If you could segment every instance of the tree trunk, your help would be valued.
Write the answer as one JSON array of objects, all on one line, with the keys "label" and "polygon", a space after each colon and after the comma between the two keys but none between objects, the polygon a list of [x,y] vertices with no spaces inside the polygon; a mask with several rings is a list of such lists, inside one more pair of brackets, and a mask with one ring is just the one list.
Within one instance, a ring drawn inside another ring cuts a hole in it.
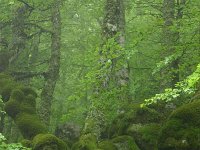
[{"label": "tree trunk", "polygon": [[[117,49],[114,53],[118,54],[123,49],[120,49],[124,47],[125,38],[124,34],[125,30],[125,14],[124,1],[122,0],[107,0],[105,4],[105,15],[102,26],[102,38],[103,42],[101,47],[103,50],[101,50],[100,53],[100,59],[101,67],[100,69],[106,68],[104,75],[100,75],[98,83],[95,88],[95,94],[96,100],[99,100],[102,95],[104,94],[105,90],[110,88],[111,91],[113,87],[114,84],[114,88],[120,89],[127,86],[129,77],[128,75],[127,62],[124,62],[123,55],[118,58],[110,59],[111,52],[112,44],[109,48],[103,49],[104,47],[104,46],[108,44],[109,40],[115,39],[114,40],[114,41],[119,48],[119,50]],[[103,112],[93,104],[92,105],[87,115],[87,116],[83,132],[85,134],[91,133],[97,137],[97,139],[99,138],[103,128],[105,124],[104,120],[105,120]],[[119,95],[121,96],[116,99],[119,100],[125,100],[127,99],[127,95],[126,91],[121,90],[121,91]],[[108,60],[112,64],[108,67],[106,67]],[[123,65],[119,65],[118,62],[123,62]]]},{"label": "tree trunk", "polygon": [[51,48],[51,57],[49,63],[49,67],[47,72],[47,76],[45,76],[45,82],[44,87],[41,94],[41,107],[39,111],[41,117],[44,121],[46,125],[49,125],[51,112],[51,108],[54,90],[56,85],[56,83],[59,77],[60,61],[60,56],[61,38],[61,27],[60,8],[59,10],[60,4],[60,0],[55,0],[53,5],[52,8],[52,26],[53,28],[51,37],[52,41]]},{"label": "tree trunk", "polygon": [[[104,18],[102,30],[103,44],[107,44],[108,40],[113,39],[115,39],[115,42],[121,46],[121,48],[124,48],[125,40],[125,10],[124,1],[122,0],[108,0],[106,1],[105,12],[105,16]],[[113,79],[114,83],[115,81],[116,86],[120,88],[120,87],[127,86],[129,78],[128,63],[127,64],[126,60],[122,60],[123,58],[123,56],[119,56],[122,58],[116,58],[111,60],[112,65],[110,67],[111,71],[107,78],[108,79],[110,79],[105,82],[109,82]],[[104,60],[108,57],[105,55],[109,54],[110,49],[107,49],[107,53],[104,55],[102,55],[103,63],[108,61],[109,60]],[[118,68],[117,71],[115,69],[119,61],[123,61],[123,65]],[[121,51],[119,50],[118,49],[115,53],[119,53],[117,51]],[[101,64],[104,65],[106,64]]]},{"label": "tree trunk", "polygon": [[[183,14],[183,5],[185,5],[185,0],[176,0],[178,1],[172,0],[164,0],[163,3],[163,17],[164,21],[163,32],[163,42],[164,50],[161,55],[164,59],[166,57],[177,53],[175,46],[178,44],[180,38],[180,34],[178,30],[180,27],[179,20],[182,18]],[[161,87],[162,90],[166,88],[167,87],[174,87],[177,82],[179,82],[179,57],[178,57],[174,60],[172,60],[171,64],[165,70],[161,72],[161,76],[162,80]],[[177,11],[177,15],[176,12],[176,4],[178,8]],[[177,21],[177,26],[175,26],[175,22]]]},{"label": "tree trunk", "polygon": [[27,40],[27,36],[25,32],[26,27],[25,24],[25,20],[27,19],[29,10],[28,6],[24,5],[18,8],[14,11],[13,17],[11,25],[12,33],[12,40],[8,48],[9,48],[10,54],[10,60],[9,58],[10,64],[14,64],[17,59],[19,55],[25,48],[26,40]]}]

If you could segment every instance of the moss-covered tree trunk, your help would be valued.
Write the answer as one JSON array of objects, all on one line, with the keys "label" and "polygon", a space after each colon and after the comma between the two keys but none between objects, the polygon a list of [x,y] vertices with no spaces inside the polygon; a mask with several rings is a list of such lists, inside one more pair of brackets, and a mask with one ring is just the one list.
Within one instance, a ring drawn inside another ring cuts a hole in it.
[{"label": "moss-covered tree trunk", "polygon": [[[125,40],[125,14],[124,1],[122,0],[106,0],[105,5],[105,14],[102,26],[102,43],[100,52],[100,59],[101,67],[100,69],[106,68],[105,72],[104,73],[100,75],[99,80],[95,88],[95,97],[96,101],[101,99],[100,97],[105,94],[104,92],[110,91],[114,88],[118,89],[116,90],[121,90],[122,92],[115,94],[119,96],[115,99],[120,101],[124,100],[127,100],[127,94],[126,90],[122,90],[122,88],[127,87],[128,83],[128,77],[129,79],[127,63],[123,58],[124,57],[120,55],[118,58],[112,58],[111,54],[112,49],[111,51],[113,45],[106,49],[104,49],[106,44],[107,46],[110,40],[114,40],[115,45],[120,49],[116,49],[113,53],[115,54],[119,54],[124,46]],[[104,128],[104,112],[103,112],[93,104],[92,105],[87,116],[86,121],[83,132],[85,134],[93,134],[97,139],[99,138],[103,128]],[[111,65],[107,68],[107,62],[110,61]]]},{"label": "moss-covered tree trunk", "polygon": [[[174,26],[175,16],[175,0],[163,0],[163,18],[164,22],[163,29],[163,47],[164,47],[162,51],[161,50],[161,55],[163,59],[168,56],[173,54],[175,50],[174,48],[175,44],[175,32],[171,30]],[[161,88],[162,90],[166,88],[167,87],[171,87],[172,85],[172,81],[173,79],[170,79],[170,76],[173,74],[169,74],[169,70],[177,68],[177,62],[172,66],[170,66],[166,69],[161,72],[161,79],[162,77]],[[174,79],[177,78],[178,78],[177,74],[175,74]],[[174,68],[171,68],[172,67]]]},{"label": "moss-covered tree trunk", "polygon": [[61,4],[60,0],[54,0],[54,2],[51,9],[52,9],[51,13],[52,17],[51,19],[52,23],[52,33],[51,37],[52,41],[51,46],[51,55],[49,63],[49,67],[47,72],[47,76],[45,76],[45,82],[41,95],[41,106],[39,112],[42,119],[44,120],[45,124],[49,125],[51,112],[51,108],[54,90],[56,85],[56,83],[59,77],[60,61],[60,56],[61,38],[61,26],[60,7]]},{"label": "moss-covered tree trunk", "polygon": [[161,76],[163,80],[163,82],[161,82],[161,89],[163,89],[167,87],[174,87],[176,83],[180,81],[179,69],[180,57],[175,56],[179,53],[175,47],[180,43],[180,35],[179,30],[181,27],[180,23],[180,19],[182,19],[183,15],[183,9],[186,2],[185,0],[176,0],[178,1],[172,0],[164,0],[163,3],[163,17],[164,21],[163,30],[163,44],[164,48],[161,54],[162,57],[166,57],[174,55],[175,59],[173,59],[169,66],[165,70],[161,72]]},{"label": "moss-covered tree trunk", "polygon": [[[114,39],[116,43],[117,44],[121,47],[121,48],[120,48],[115,50],[114,53],[121,53],[120,51],[124,48],[125,40],[125,8],[124,1],[122,0],[107,0],[105,6],[105,15],[102,27],[102,32],[103,46],[107,44],[108,44],[109,40]],[[104,85],[109,85],[109,82],[114,82],[117,87],[119,88],[128,85],[129,79],[128,63],[127,62],[123,57],[124,56],[119,56],[119,57],[111,59],[111,64],[112,64],[109,69],[111,70],[105,79],[106,79]],[[104,64],[109,60],[106,60],[111,50],[107,49],[105,54],[101,54],[102,65],[106,65]],[[119,66],[119,62],[123,64]]]}]

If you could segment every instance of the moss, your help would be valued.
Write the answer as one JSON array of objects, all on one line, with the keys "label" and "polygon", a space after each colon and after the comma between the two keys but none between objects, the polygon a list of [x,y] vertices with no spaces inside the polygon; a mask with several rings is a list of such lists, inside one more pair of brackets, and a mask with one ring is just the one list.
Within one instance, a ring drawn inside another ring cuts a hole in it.
[{"label": "moss", "polygon": [[76,143],[72,146],[72,150],[96,150],[97,148],[97,142],[96,137],[92,134],[85,134],[83,135],[82,135],[77,143]]},{"label": "moss", "polygon": [[37,94],[32,88],[28,87],[23,87],[25,86],[21,87],[20,89],[24,94],[25,96],[32,95],[35,99],[37,96]]},{"label": "moss", "polygon": [[117,147],[110,141],[103,141],[98,144],[98,148],[102,149],[103,150],[117,150]]},{"label": "moss", "polygon": [[20,104],[20,108],[21,112],[24,112],[32,114],[36,113],[36,103],[34,97],[32,95],[28,95],[22,103]]},{"label": "moss", "polygon": [[20,103],[17,101],[13,100],[9,100],[9,101],[5,103],[4,109],[7,113],[7,114],[13,118],[17,117],[16,116],[20,111]]},{"label": "moss", "polygon": [[[24,138],[31,140],[34,138],[33,142],[34,149],[37,150],[47,149],[52,150],[63,150],[67,149],[66,146],[63,141],[59,139],[55,136],[48,134],[44,134],[42,133],[47,133],[47,129],[45,125],[41,122],[39,118],[36,114],[36,102],[35,100],[37,96],[33,89],[24,86],[16,82],[10,77],[9,76],[4,74],[0,74],[0,95],[2,95],[3,100],[5,103],[5,110],[9,116],[11,116],[14,120],[16,124],[21,132]],[[24,145],[32,145],[30,141],[25,140],[24,142],[23,140]]]},{"label": "moss", "polygon": [[158,123],[162,120],[162,116],[155,110],[147,107],[142,107],[144,108],[139,108],[136,110],[135,121],[138,123],[145,123],[143,124],[148,123]]},{"label": "moss", "polygon": [[200,125],[200,109],[199,104],[200,106],[200,101],[196,101],[198,102],[189,103],[191,104],[184,105],[178,109],[177,109],[171,114],[171,118],[182,120],[183,122],[191,125],[198,126]]},{"label": "moss", "polygon": [[47,150],[45,149],[52,150],[66,150],[68,149],[65,143],[61,140],[55,136],[51,134],[39,134],[35,136],[32,143],[33,143],[33,150]]},{"label": "moss", "polygon": [[19,106],[21,112],[23,112],[31,114],[35,114],[36,110],[36,108],[31,106],[29,103],[26,103],[24,102],[20,104],[20,108]]},{"label": "moss", "polygon": [[11,97],[11,99],[15,100],[19,102],[25,101],[24,100],[25,97],[24,94],[21,90],[17,89],[16,90],[12,90]]},{"label": "moss", "polygon": [[15,122],[20,130],[24,138],[29,139],[31,139],[38,134],[43,133],[47,133],[47,130],[44,124],[40,121],[39,117],[35,114],[23,113],[19,113],[16,117]]},{"label": "moss", "polygon": [[127,136],[126,135],[122,136],[119,136],[115,138],[112,139],[112,143],[116,146],[118,150],[139,150],[139,149],[133,138],[131,136]]},{"label": "moss", "polygon": [[129,127],[128,132],[129,134],[135,138],[135,140],[138,145],[138,147],[139,147],[143,150],[153,150],[157,149],[157,143],[160,131],[160,125],[155,123],[150,123],[152,124],[144,124],[146,125],[138,124],[133,124],[133,125]]},{"label": "moss", "polygon": [[5,110],[14,120],[16,116],[19,112],[22,112],[35,113],[36,109],[35,108],[35,102],[32,102],[36,100],[31,96],[33,95],[28,95],[26,98],[24,94],[21,90],[17,89],[19,90],[13,90],[11,95],[9,101],[8,100],[5,104]]},{"label": "moss", "polygon": [[21,142],[21,143],[24,147],[31,148],[32,146],[32,141],[25,139],[24,138]]},{"label": "moss", "polygon": [[138,104],[137,106],[133,106],[131,110],[131,107],[130,110],[119,115],[112,123],[108,129],[108,137],[114,137],[120,135],[128,134],[127,131],[128,128],[133,124],[143,124],[154,123],[158,123],[162,121],[162,117],[158,112],[153,109],[146,107],[141,108]]},{"label": "moss", "polygon": [[6,102],[9,100],[12,90],[12,89],[9,85],[8,87],[4,87],[1,92],[2,99],[5,103]]},{"label": "moss", "polygon": [[36,108],[36,100],[34,96],[33,95],[29,95],[25,97],[27,98],[23,101],[26,103],[29,103],[32,107]]},{"label": "moss", "polygon": [[167,121],[162,128],[161,133],[159,138],[159,142],[158,144],[159,150],[169,150],[173,149],[178,150],[199,150],[200,148],[200,106],[200,101],[196,101],[198,102],[194,102],[187,104],[186,104],[178,108],[172,113]]},{"label": "moss", "polygon": [[1,95],[4,102],[8,101],[10,97],[12,90],[17,89],[18,86],[19,88],[19,84],[16,83],[9,75],[3,74],[1,72],[0,77],[0,86],[1,84],[0,91],[0,95]]},{"label": "moss", "polygon": [[11,83],[12,84],[8,84],[2,88],[2,93],[1,91],[2,99],[5,103],[6,102],[9,100],[11,95],[12,95],[12,91],[18,88],[17,87],[16,85]]}]

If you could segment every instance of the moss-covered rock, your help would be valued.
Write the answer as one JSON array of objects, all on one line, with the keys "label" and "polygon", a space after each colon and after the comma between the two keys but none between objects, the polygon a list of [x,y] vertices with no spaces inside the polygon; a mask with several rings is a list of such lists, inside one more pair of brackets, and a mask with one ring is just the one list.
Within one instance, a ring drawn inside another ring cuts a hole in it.
[{"label": "moss-covered rock", "polygon": [[82,135],[77,143],[76,143],[72,146],[72,150],[96,150],[98,149],[97,145],[97,141],[95,136],[92,134],[86,134]]},{"label": "moss-covered rock", "polygon": [[159,138],[158,149],[161,150],[199,150],[200,148],[200,101],[196,101],[188,104],[186,104],[178,108],[172,113],[167,121],[162,128],[162,130]]},{"label": "moss-covered rock", "polygon": [[39,134],[35,136],[32,142],[33,148],[33,150],[66,150],[68,149],[65,143],[61,140],[55,136],[51,134]]},{"label": "moss-covered rock", "polygon": [[162,115],[161,115],[156,111],[153,109],[146,107],[141,108],[138,104],[137,106],[133,106],[130,110],[121,114],[115,119],[107,130],[106,132],[108,133],[108,137],[114,137],[120,135],[128,134],[127,131],[128,128],[133,124],[141,124],[156,123],[154,122],[158,123],[162,121]]},{"label": "moss-covered rock", "polygon": [[113,144],[117,147],[117,150],[140,150],[134,140],[131,136],[126,136],[125,134],[124,136],[120,136],[116,137],[111,140]]},{"label": "moss-covered rock", "polygon": [[160,131],[161,125],[159,124],[153,123],[149,123],[151,124],[144,124],[146,125],[138,124],[133,124],[133,125],[129,127],[128,132],[133,138],[134,136],[135,141],[140,149],[145,150],[156,150],[157,148],[157,143]]},{"label": "moss-covered rock", "polygon": [[98,148],[102,150],[117,150],[117,148],[111,141],[105,140],[107,141],[103,141],[98,144]]}]

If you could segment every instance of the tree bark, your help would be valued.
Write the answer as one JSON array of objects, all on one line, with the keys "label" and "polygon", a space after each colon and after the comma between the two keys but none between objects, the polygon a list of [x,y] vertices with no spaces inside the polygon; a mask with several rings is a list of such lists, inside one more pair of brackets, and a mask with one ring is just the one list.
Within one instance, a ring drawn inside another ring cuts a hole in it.
[{"label": "tree bark", "polygon": [[[183,14],[183,7],[185,4],[185,0],[176,0],[178,1],[172,0],[164,0],[163,3],[163,17],[164,21],[163,30],[163,42],[164,50],[161,55],[162,56],[165,58],[166,57],[174,54],[177,52],[175,46],[179,43],[180,35],[180,34],[178,30],[181,26],[178,21],[182,18]],[[165,70],[161,72],[161,76],[162,80],[161,87],[162,90],[166,88],[167,87],[171,87],[173,88],[178,81],[179,83],[179,57],[178,57],[174,60],[172,60],[171,64]],[[176,12],[176,6],[178,7],[177,11],[177,15]],[[177,22],[177,25],[175,25],[175,22]]]},{"label": "tree bark", "polygon": [[28,17],[29,7],[25,5],[22,6],[18,8],[14,11],[13,18],[11,23],[12,35],[12,39],[11,43],[10,43],[8,48],[10,52],[10,60],[9,58],[10,64],[14,64],[17,59],[19,55],[25,48],[26,40],[27,40],[27,36],[25,32],[26,26],[25,27],[25,22]]},{"label": "tree bark", "polygon": [[51,48],[51,57],[49,63],[49,67],[47,73],[47,74],[45,77],[45,82],[41,95],[41,107],[39,111],[41,117],[44,121],[46,125],[49,125],[50,121],[51,109],[52,102],[54,90],[56,85],[56,83],[59,77],[60,61],[60,56],[61,38],[61,26],[60,7],[60,0],[55,0],[53,5],[52,8],[52,26],[53,30],[51,37],[52,41]]},{"label": "tree bark", "polygon": [[[124,48],[125,40],[125,10],[124,1],[122,0],[108,0],[106,1],[105,10],[105,15],[103,23],[102,31],[103,45],[107,43],[110,39],[114,38],[116,43],[120,45],[122,47],[120,48]],[[117,58],[111,60],[112,65],[110,67],[111,70],[109,75],[107,75],[109,80],[105,82],[110,82],[112,79],[119,88],[127,85],[129,81],[129,77],[128,64],[126,61],[127,60],[122,60],[124,58]],[[116,65],[120,60],[121,59],[123,62],[123,66],[119,66],[122,68],[118,68],[117,71],[115,71]],[[103,62],[103,63],[109,60],[104,60],[108,56],[102,56],[104,61]],[[108,50],[107,49],[109,55],[109,48]],[[118,50],[115,52],[118,53]],[[107,55],[107,54],[108,53],[104,54]]]},{"label": "tree bark", "polygon": [[[100,97],[104,94],[105,90],[111,88],[109,89],[115,88],[120,89],[127,86],[129,77],[128,75],[127,62],[124,62],[123,56],[118,57],[120,58],[115,58],[110,60],[109,55],[111,55],[110,50],[111,52],[112,44],[109,48],[105,49],[103,49],[104,47],[104,46],[108,44],[109,40],[115,39],[114,40],[114,42],[120,47],[118,51],[118,48],[114,53],[119,54],[122,49],[120,48],[123,48],[125,43],[125,14],[124,1],[122,0],[106,0],[105,7],[105,14],[102,26],[102,46],[100,47],[104,50],[100,51],[100,58],[101,68],[98,69],[101,69],[106,68],[105,73],[100,75],[99,80],[96,82],[99,82],[95,87],[94,91],[95,93],[96,100],[101,99],[98,97]],[[93,103],[87,115],[85,125],[83,130],[84,134],[92,133],[94,135],[99,139],[100,135],[105,124],[104,119],[104,114],[100,109],[95,106]],[[123,91],[120,94],[121,97],[118,97],[117,100],[126,100],[127,98],[127,94],[125,90]],[[106,64],[109,60],[112,64],[108,67],[106,67]],[[118,63],[119,61],[123,62],[123,65],[119,65]]]}]

